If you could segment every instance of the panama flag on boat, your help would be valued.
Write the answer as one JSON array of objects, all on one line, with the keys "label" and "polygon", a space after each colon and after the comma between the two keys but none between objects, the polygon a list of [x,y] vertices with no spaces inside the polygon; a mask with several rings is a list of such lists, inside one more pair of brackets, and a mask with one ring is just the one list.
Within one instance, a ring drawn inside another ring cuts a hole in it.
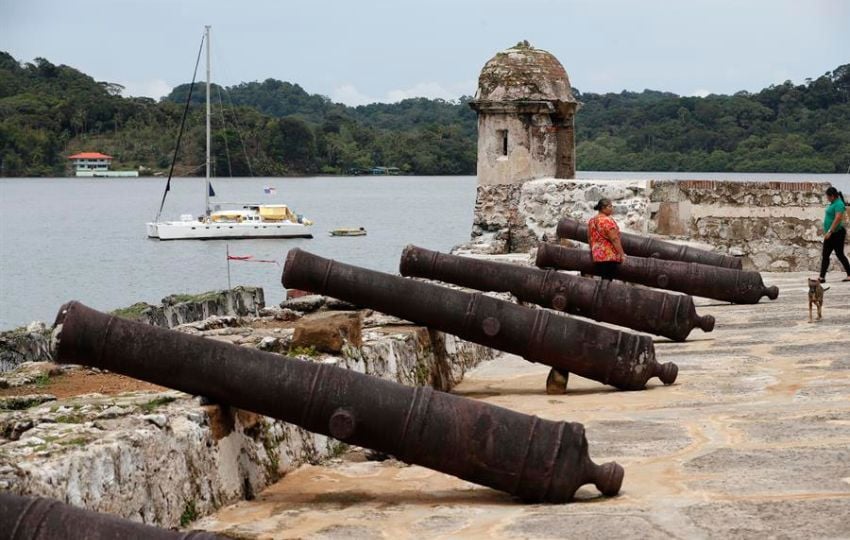
[{"label": "panama flag on boat", "polygon": [[276,192],[276,188],[271,186],[264,186],[264,188],[263,189],[265,194],[273,194]]}]

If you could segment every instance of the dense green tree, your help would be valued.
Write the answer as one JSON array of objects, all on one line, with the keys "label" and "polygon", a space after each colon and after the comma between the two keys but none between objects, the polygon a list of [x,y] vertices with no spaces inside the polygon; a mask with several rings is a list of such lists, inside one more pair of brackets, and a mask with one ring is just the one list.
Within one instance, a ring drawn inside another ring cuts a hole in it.
[{"label": "dense green tree", "polygon": [[[667,92],[651,91],[598,94],[574,92],[583,105],[576,118],[578,167],[583,170],[846,172],[850,159],[850,63],[799,85],[786,81],[754,93],[741,91],[731,96],[683,97]],[[418,98],[348,108],[320,95],[309,94],[297,84],[269,79],[225,88],[212,84],[210,99],[214,107],[212,153],[214,175],[286,175],[345,172],[379,165],[394,166],[413,174],[475,174],[477,115],[468,105],[469,95],[454,101]],[[122,86],[96,80],[70,67],[39,58],[24,64],[0,51],[0,176],[60,175],[69,170],[65,156],[80,150],[97,150],[115,156],[115,167],[146,167],[164,171],[170,163],[190,84],[179,85],[164,100],[122,97]],[[178,160],[177,174],[202,174],[205,157],[204,105],[205,85],[196,83]]]},{"label": "dense green tree", "polygon": [[305,121],[292,117],[285,117],[271,122],[267,131],[266,142],[266,151],[269,157],[281,163],[287,171],[311,173],[316,171],[316,141],[312,130]]}]

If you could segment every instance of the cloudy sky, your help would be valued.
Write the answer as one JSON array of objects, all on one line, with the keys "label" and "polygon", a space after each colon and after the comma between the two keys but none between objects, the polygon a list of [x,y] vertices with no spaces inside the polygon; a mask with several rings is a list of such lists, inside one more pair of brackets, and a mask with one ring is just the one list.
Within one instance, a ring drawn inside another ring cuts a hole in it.
[{"label": "cloudy sky", "polygon": [[0,0],[0,49],[25,62],[41,56],[56,64],[68,64],[100,80],[124,84],[127,95],[163,96],[175,85],[189,81],[205,23],[212,25],[213,79],[223,85],[272,78],[295,82],[309,91],[352,105],[417,96],[451,99],[474,93],[477,76],[484,63],[497,52],[524,39],[555,54],[564,65],[574,86],[586,92],[656,89],[690,96],[753,90],[788,80],[799,83],[850,62],[850,0],[831,0],[383,0]]}]

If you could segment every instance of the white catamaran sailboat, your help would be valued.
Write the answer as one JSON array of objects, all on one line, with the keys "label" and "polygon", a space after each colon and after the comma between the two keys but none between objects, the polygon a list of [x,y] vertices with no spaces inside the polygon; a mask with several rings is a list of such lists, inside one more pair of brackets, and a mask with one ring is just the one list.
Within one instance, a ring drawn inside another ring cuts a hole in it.
[{"label": "white catamaran sailboat", "polygon": [[221,210],[211,211],[209,197],[213,194],[210,184],[210,42],[209,34],[210,27],[206,25],[204,39],[206,50],[206,183],[205,214],[196,218],[189,214],[182,214],[179,221],[160,221],[165,198],[170,189],[171,173],[169,175],[161,205],[154,221],[146,223],[147,237],[162,240],[199,239],[286,238],[313,238],[310,229],[312,222],[293,212],[288,206],[281,204],[239,203],[219,203],[219,205],[231,205],[239,208],[232,210]]}]

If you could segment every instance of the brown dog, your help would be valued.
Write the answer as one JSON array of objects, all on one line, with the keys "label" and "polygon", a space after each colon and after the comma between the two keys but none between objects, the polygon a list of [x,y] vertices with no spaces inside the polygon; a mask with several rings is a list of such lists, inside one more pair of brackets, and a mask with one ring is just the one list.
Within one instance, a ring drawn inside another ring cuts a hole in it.
[{"label": "brown dog", "polygon": [[819,322],[822,318],[822,309],[824,293],[828,288],[824,288],[818,278],[808,278],[808,297],[809,323],[813,322],[812,316],[813,314],[812,309],[813,305],[817,307],[817,319]]}]

